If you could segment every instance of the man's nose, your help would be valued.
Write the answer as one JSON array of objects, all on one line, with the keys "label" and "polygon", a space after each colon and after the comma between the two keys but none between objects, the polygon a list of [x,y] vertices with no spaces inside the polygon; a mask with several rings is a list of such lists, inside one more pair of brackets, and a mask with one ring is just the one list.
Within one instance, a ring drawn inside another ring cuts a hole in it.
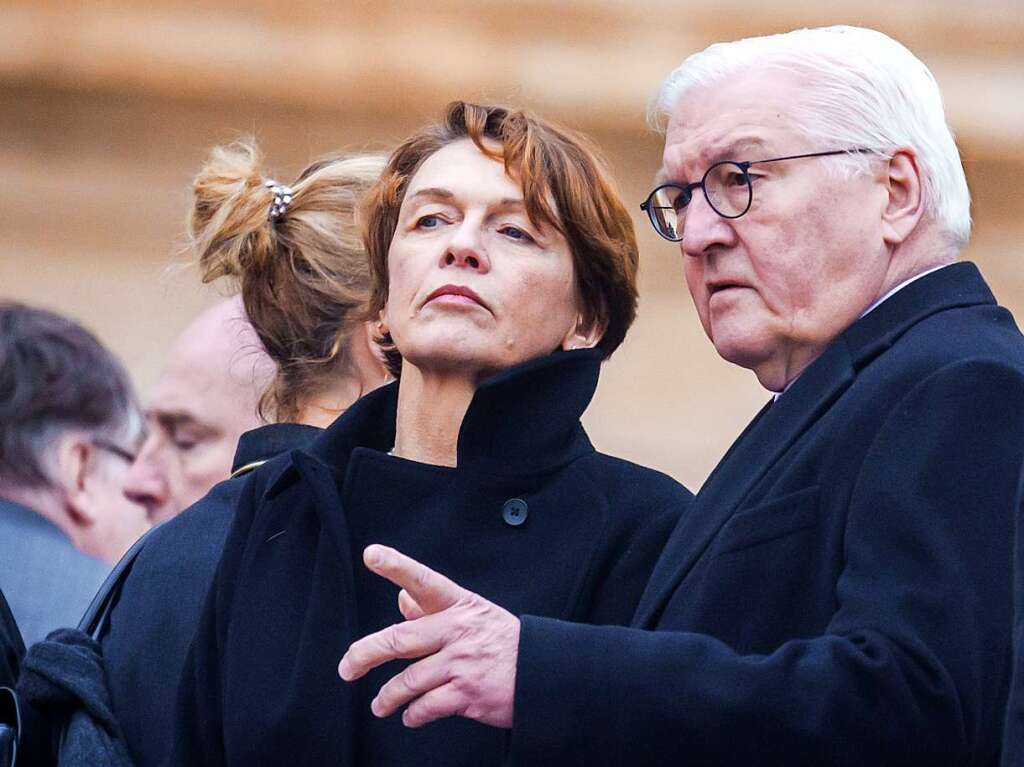
[{"label": "man's nose", "polygon": [[442,266],[450,267],[452,266],[470,268],[477,271],[485,272],[489,270],[489,261],[484,241],[484,233],[480,224],[468,217],[458,227],[448,242],[442,257]]},{"label": "man's nose", "polygon": [[169,488],[167,480],[152,452],[143,450],[130,468],[123,487],[123,494],[129,500],[144,507],[148,516],[151,520],[158,516],[160,510],[169,500]]},{"label": "man's nose", "polygon": [[682,236],[681,247],[683,253],[689,256],[698,257],[708,254],[717,248],[728,247],[735,244],[736,234],[732,220],[722,217],[714,210],[700,190],[696,190],[692,199],[687,206],[681,229]]}]

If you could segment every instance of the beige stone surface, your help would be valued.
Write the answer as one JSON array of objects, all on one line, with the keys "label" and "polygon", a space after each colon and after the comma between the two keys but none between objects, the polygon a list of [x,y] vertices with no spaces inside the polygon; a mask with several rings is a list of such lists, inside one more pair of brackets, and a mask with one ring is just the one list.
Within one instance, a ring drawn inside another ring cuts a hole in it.
[{"label": "beige stone surface", "polygon": [[218,295],[217,288],[200,287],[180,252],[189,181],[209,145],[254,132],[266,150],[276,177],[287,181],[312,157],[335,148],[386,148],[458,96],[527,105],[593,136],[607,152],[628,204],[636,210],[643,259],[640,316],[625,345],[609,363],[586,423],[598,448],[663,469],[696,489],[766,395],[750,374],[719,361],[697,323],[682,281],[679,251],[656,237],[637,210],[659,161],[660,139],[644,128],[644,108],[657,83],[682,57],[714,40],[835,22],[871,24],[904,41],[932,66],[943,89],[975,197],[976,235],[965,256],[978,261],[1004,304],[1024,313],[1024,272],[1020,255],[1024,218],[1024,21],[1016,0],[972,4],[920,1],[831,3],[726,1],[713,4],[654,0],[639,5],[603,0],[392,3],[258,0],[239,7],[224,0],[195,3],[69,2],[6,0],[0,17],[0,295],[60,309],[86,323],[123,357],[143,392],[154,382],[166,346],[194,314]]}]

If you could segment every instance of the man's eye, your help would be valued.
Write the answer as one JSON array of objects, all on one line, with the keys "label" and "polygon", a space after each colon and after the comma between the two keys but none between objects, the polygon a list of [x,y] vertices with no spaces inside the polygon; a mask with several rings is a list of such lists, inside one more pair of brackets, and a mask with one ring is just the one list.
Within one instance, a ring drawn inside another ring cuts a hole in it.
[{"label": "man's eye", "polygon": [[169,435],[172,443],[177,450],[185,452],[190,450],[197,446],[201,440],[193,435],[174,433]]},{"label": "man's eye", "polygon": [[526,232],[518,227],[511,225],[506,225],[497,230],[502,234],[511,239],[526,242],[534,242],[534,238]]},{"label": "man's eye", "polygon": [[728,173],[725,178],[725,182],[726,186],[736,187],[745,186],[747,182],[747,176],[741,173]]},{"label": "man's eye", "polygon": [[692,198],[692,192],[686,191],[680,191],[680,193],[676,195],[672,201],[672,205],[675,211],[678,212],[685,208],[688,205]]}]

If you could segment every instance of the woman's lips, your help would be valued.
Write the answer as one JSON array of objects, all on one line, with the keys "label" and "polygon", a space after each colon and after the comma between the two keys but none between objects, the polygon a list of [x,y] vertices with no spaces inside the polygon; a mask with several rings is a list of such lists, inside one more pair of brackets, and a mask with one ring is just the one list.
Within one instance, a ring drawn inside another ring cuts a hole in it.
[{"label": "woman's lips", "polygon": [[438,288],[431,293],[424,302],[424,305],[434,302],[440,302],[445,304],[458,305],[473,305],[482,307],[486,309],[487,307],[483,300],[471,289],[465,286],[453,285],[445,285]]}]

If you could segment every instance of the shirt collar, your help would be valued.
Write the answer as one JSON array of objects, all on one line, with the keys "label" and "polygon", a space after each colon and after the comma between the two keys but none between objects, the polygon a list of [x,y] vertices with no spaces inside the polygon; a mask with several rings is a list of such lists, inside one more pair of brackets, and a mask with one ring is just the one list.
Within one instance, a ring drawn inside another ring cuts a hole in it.
[{"label": "shirt collar", "polygon": [[[953,264],[944,264],[933,267],[921,272],[902,282],[891,289],[869,306],[857,319],[861,319],[874,310],[884,302],[909,285],[919,279],[927,275]],[[798,375],[789,381],[781,392],[773,392],[773,402],[778,401],[779,397],[787,391],[796,381],[800,376]]]}]

